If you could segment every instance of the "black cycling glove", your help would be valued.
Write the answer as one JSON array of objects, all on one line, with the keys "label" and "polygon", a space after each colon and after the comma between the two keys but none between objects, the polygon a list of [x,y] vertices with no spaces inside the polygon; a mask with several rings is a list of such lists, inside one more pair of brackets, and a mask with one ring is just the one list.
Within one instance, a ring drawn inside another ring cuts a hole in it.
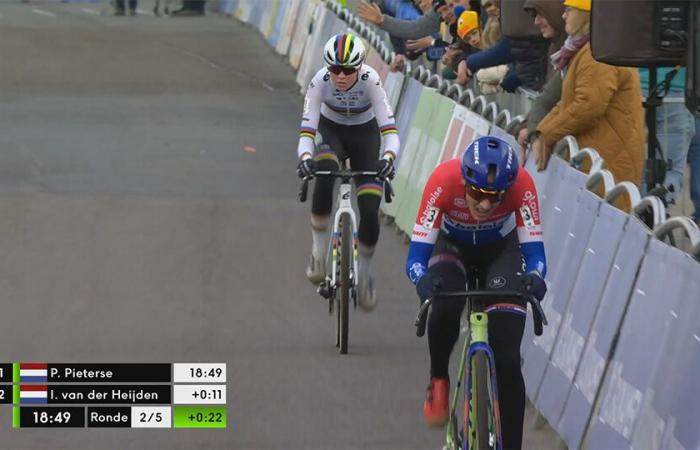
[{"label": "black cycling glove", "polygon": [[393,164],[393,160],[390,158],[381,158],[377,164],[377,168],[378,176],[384,178],[393,179],[395,173],[395,169]]},{"label": "black cycling glove", "polygon": [[308,178],[312,177],[316,166],[315,162],[312,158],[308,158],[303,160],[299,162],[297,169],[297,173],[300,178]]},{"label": "black cycling glove", "polygon": [[545,282],[541,275],[538,272],[534,271],[523,276],[522,281],[522,285],[525,292],[532,295],[538,300],[542,300],[547,292],[547,287]]}]

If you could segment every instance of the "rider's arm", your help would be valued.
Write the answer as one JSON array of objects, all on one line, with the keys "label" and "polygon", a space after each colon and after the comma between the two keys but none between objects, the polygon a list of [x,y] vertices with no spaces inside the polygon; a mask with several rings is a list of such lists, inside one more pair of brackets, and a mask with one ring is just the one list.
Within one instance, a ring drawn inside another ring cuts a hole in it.
[{"label": "rider's arm", "polygon": [[405,20],[397,19],[388,15],[384,15],[382,24],[379,26],[391,35],[398,38],[407,39],[418,39],[432,34],[440,30],[440,16],[432,10],[415,20]]},{"label": "rider's arm", "polygon": [[390,105],[385,91],[382,86],[381,80],[377,72],[373,70],[365,69],[368,66],[363,66],[363,70],[359,73],[361,77],[367,77],[366,84],[369,93],[376,118],[381,133],[384,152],[383,156],[389,154],[393,160],[398,156],[400,145],[394,114]]},{"label": "rider's arm", "polygon": [[406,266],[406,274],[415,285],[428,268],[428,262],[439,233],[442,216],[442,204],[446,194],[445,189],[442,185],[442,166],[438,166],[429,179],[425,187],[417,217],[412,234]]},{"label": "rider's arm", "polygon": [[315,137],[317,130],[320,114],[321,101],[324,71],[319,71],[309,84],[304,100],[303,113],[299,136],[299,141],[297,151],[299,158],[304,159],[313,155],[315,147]]},{"label": "rider's arm", "polygon": [[540,210],[537,192],[535,185],[530,175],[525,169],[521,168],[519,172],[514,188],[517,189],[519,204],[515,211],[516,219],[517,233],[523,258],[525,262],[526,273],[537,271],[543,278],[546,274],[547,269],[546,264],[545,250],[543,242],[542,225],[540,219]]}]

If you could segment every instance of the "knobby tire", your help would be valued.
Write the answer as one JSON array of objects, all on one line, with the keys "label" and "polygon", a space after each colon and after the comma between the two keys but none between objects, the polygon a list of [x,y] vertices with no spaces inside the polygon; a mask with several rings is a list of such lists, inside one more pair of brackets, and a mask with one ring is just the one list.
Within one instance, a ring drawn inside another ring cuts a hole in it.
[{"label": "knobby tire", "polygon": [[[489,450],[493,448],[489,443],[489,439],[492,430],[495,425],[492,415],[494,410],[489,393],[490,378],[489,373],[489,360],[487,356],[483,351],[479,351],[474,356],[474,370],[473,375],[475,383],[472,386],[475,399],[476,417],[477,422],[476,426],[477,450]],[[493,434],[495,439],[495,430]]]},{"label": "knobby tire", "polygon": [[339,350],[341,354],[347,354],[348,348],[349,322],[349,308],[351,285],[351,280],[350,276],[351,272],[353,245],[353,235],[351,218],[349,214],[341,214],[340,223],[341,234],[339,280],[340,278],[339,294],[338,298],[339,302],[337,310],[338,330]]}]

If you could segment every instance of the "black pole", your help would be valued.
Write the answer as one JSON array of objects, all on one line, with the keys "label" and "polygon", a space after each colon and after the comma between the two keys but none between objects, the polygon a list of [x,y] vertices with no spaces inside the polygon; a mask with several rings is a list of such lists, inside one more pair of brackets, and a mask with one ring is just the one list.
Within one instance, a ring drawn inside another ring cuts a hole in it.
[{"label": "black pole", "polygon": [[647,141],[647,157],[645,174],[646,186],[647,191],[651,190],[662,183],[665,176],[665,162],[662,154],[661,158],[657,158],[656,145],[656,108],[662,105],[662,97],[658,96],[657,85],[657,67],[653,66],[648,68],[649,74],[649,89],[645,103],[646,119],[646,123],[648,132]]}]

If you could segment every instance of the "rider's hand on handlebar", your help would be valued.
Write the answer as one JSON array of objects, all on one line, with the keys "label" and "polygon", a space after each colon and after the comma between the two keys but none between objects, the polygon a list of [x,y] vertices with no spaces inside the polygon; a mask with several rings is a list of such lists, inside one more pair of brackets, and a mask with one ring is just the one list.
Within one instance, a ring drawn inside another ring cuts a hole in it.
[{"label": "rider's hand on handlebar", "polygon": [[538,300],[542,300],[547,292],[547,287],[545,282],[541,275],[537,271],[533,271],[523,276],[522,281],[522,285],[524,292],[533,296]]},{"label": "rider's hand on handlebar", "polygon": [[429,272],[426,272],[418,281],[416,284],[416,290],[417,294],[421,301],[424,301],[429,298],[432,298],[434,290],[434,284]]},{"label": "rider's hand on handlebar", "polygon": [[297,173],[300,178],[308,178],[312,177],[315,169],[315,161],[311,158],[307,158],[299,162],[297,169]]},{"label": "rider's hand on handlebar", "polygon": [[377,164],[377,168],[378,176],[384,178],[393,179],[395,173],[395,169],[393,164],[393,160],[390,156],[386,156],[379,160]]}]

